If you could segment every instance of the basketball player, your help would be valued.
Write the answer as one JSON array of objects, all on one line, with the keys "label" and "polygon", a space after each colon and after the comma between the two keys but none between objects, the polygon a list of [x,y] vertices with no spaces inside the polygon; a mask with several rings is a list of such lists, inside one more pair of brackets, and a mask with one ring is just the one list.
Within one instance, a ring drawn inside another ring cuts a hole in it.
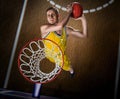
[{"label": "basketball player", "polygon": [[62,70],[69,71],[72,76],[74,73],[74,71],[70,63],[70,61],[66,55],[65,52],[67,39],[69,36],[70,35],[74,36],[75,37],[82,38],[87,37],[87,26],[86,19],[84,15],[83,14],[80,18],[76,19],[77,21],[81,20],[82,24],[83,31],[82,32],[78,30],[76,30],[73,28],[69,26],[67,26],[67,24],[69,20],[71,17],[72,9],[72,5],[68,5],[67,8],[67,14],[60,22],[59,17],[59,13],[58,9],[57,9],[53,7],[49,7],[46,11],[47,18],[48,24],[42,25],[40,28],[42,38],[46,38],[52,40],[58,44],[61,48],[63,52],[64,56],[64,66],[62,68],[64,69]]},{"label": "basketball player", "polygon": [[[82,23],[83,30],[82,32],[78,30],[76,30],[73,28],[69,26],[67,26],[67,24],[69,20],[71,17],[72,9],[72,5],[68,5],[67,10],[67,14],[60,22],[59,17],[59,13],[58,9],[57,9],[53,7],[48,8],[46,11],[48,24],[42,25],[40,28],[42,38],[46,38],[51,40],[55,42],[60,46],[62,51],[63,51],[64,59],[64,63],[63,70],[68,71],[69,71],[72,76],[74,75],[74,71],[70,63],[70,61],[66,55],[65,53],[67,38],[68,38],[70,34],[71,35],[75,37],[82,38],[87,37],[87,26],[86,19],[84,15],[83,15],[79,18],[75,20],[79,21],[79,19]],[[40,97],[40,94],[39,93],[41,84],[34,84],[34,88],[33,97]],[[55,62],[50,57],[46,57],[52,62]],[[48,45],[49,48],[49,44],[44,43],[47,45]],[[56,51],[55,49],[54,51]]]}]

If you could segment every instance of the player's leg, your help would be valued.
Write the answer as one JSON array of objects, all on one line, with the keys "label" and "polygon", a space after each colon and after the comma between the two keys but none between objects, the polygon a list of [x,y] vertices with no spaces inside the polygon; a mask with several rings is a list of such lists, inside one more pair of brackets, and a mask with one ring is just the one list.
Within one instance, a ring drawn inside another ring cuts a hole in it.
[{"label": "player's leg", "polygon": [[74,75],[74,71],[70,61],[68,57],[65,55],[64,56],[64,63],[63,70],[68,71],[69,71],[71,75]]},{"label": "player's leg", "polygon": [[33,97],[39,98],[40,97],[40,93],[41,85],[40,83],[35,83],[34,85],[34,89],[32,94],[32,98]]}]

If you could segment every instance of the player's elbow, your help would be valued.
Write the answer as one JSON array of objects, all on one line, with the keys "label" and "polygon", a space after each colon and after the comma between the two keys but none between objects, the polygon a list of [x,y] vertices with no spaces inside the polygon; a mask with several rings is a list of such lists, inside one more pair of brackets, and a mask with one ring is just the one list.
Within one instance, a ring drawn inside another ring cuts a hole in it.
[{"label": "player's elbow", "polygon": [[62,24],[57,24],[58,30],[63,30],[61,29],[65,26]]},{"label": "player's elbow", "polygon": [[87,28],[84,28],[83,33],[83,37],[86,38],[88,37]]},{"label": "player's elbow", "polygon": [[87,38],[88,37],[87,32],[84,32],[82,36],[84,37],[82,38]]}]

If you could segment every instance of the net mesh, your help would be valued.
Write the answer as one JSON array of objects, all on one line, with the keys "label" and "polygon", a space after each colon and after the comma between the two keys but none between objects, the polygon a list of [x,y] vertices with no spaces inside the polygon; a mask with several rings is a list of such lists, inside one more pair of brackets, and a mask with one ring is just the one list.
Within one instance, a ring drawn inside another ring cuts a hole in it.
[{"label": "net mesh", "polygon": [[[63,58],[62,54],[62,51],[61,51],[59,46],[52,41],[47,39],[41,39],[32,41],[29,43],[24,47],[22,49],[19,55],[19,69],[23,76],[29,80],[36,83],[44,83],[49,81],[56,77],[57,73],[58,75],[61,69],[61,66],[59,66],[63,63],[62,58]],[[46,58],[50,59],[51,62],[55,62],[55,67],[52,71],[48,73],[44,72],[41,70],[41,66],[40,62],[44,59]]]}]

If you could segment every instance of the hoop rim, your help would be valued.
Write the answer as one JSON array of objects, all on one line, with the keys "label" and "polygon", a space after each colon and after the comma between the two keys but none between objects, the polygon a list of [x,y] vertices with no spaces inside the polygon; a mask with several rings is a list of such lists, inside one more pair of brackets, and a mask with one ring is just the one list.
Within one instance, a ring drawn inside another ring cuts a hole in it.
[{"label": "hoop rim", "polygon": [[[31,40],[26,43],[21,49],[18,56],[18,61],[17,59],[18,63],[18,66],[20,74],[28,81],[32,83],[38,83],[42,84],[47,83],[52,81],[56,78],[57,78],[60,73],[61,73],[62,69],[62,68],[64,65],[64,55],[62,50],[60,46],[55,42],[49,39],[43,38],[35,38]],[[55,76],[51,79],[46,81],[40,82],[35,82],[26,77],[25,76],[21,70],[20,69],[20,56],[23,50],[26,46],[30,44],[30,42],[34,41],[38,41],[39,40],[44,41],[42,40],[47,40],[55,44],[55,46],[56,44],[59,49],[60,49],[62,56],[62,65],[59,67],[61,67],[58,73],[54,75]]]}]

